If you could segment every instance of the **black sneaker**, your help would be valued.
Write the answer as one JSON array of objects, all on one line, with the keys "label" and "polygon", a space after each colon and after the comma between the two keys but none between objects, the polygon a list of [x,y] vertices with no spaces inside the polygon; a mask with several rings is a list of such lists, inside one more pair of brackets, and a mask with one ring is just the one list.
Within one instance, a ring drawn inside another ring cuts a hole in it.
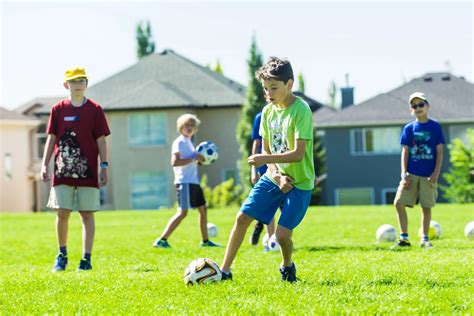
[{"label": "black sneaker", "polygon": [[391,249],[396,249],[400,248],[409,247],[411,246],[411,244],[408,239],[404,239],[402,238],[398,240],[396,244],[391,247]]},{"label": "black sneaker", "polygon": [[282,280],[285,281],[292,283],[297,281],[296,274],[296,268],[294,263],[292,262],[290,267],[286,267],[280,266],[279,271],[280,271]]},{"label": "black sneaker", "polygon": [[68,257],[63,254],[64,253],[59,253],[56,258],[55,261],[55,263],[53,267],[52,272],[56,272],[63,271],[66,269],[68,262]]},{"label": "black sneaker", "polygon": [[257,245],[259,241],[259,238],[263,230],[264,224],[261,222],[257,221],[257,222],[255,225],[254,230],[250,238],[250,244],[253,245]]},{"label": "black sneaker", "polygon": [[79,266],[77,270],[78,271],[84,271],[91,270],[92,268],[90,260],[84,258],[82,259],[81,260]]},{"label": "black sneaker", "polygon": [[223,281],[228,280],[232,280],[232,274],[229,270],[229,272],[226,272],[222,271],[221,274],[222,272],[222,276],[221,280]]}]

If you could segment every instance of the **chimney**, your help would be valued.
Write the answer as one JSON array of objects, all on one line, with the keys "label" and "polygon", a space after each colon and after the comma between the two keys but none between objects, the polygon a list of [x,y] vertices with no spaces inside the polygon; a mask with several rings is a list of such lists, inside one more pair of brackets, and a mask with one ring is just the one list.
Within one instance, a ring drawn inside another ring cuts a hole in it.
[{"label": "chimney", "polygon": [[349,75],[347,72],[345,76],[346,82],[346,87],[341,88],[341,109],[343,109],[350,106],[354,104],[354,88],[349,86]]}]

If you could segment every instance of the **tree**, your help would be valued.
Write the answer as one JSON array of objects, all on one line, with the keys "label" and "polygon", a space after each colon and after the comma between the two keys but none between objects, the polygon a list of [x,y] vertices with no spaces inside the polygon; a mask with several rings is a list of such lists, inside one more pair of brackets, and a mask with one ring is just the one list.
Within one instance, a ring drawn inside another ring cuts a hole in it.
[{"label": "tree", "polygon": [[136,30],[137,52],[137,58],[140,59],[155,52],[155,44],[152,35],[150,23],[149,21],[144,22],[140,21],[137,25]]},{"label": "tree", "polygon": [[224,74],[223,71],[222,67],[218,58],[214,67],[213,66],[213,71],[217,73],[222,75]]},{"label": "tree", "polygon": [[242,156],[240,163],[240,179],[245,193],[251,188],[250,173],[250,168],[247,162],[247,159],[251,152],[252,146],[251,136],[253,121],[257,113],[261,111],[266,103],[264,96],[263,89],[260,82],[255,77],[255,73],[263,64],[263,58],[257,46],[256,39],[253,35],[249,52],[249,56],[247,61],[248,67],[248,73],[249,79],[246,94],[246,99],[242,108],[242,117],[237,127],[237,138]]},{"label": "tree", "polygon": [[298,75],[298,91],[304,94],[305,92],[305,83],[304,78],[301,72]]},{"label": "tree", "polygon": [[328,105],[334,108],[336,108],[338,107],[336,102],[337,92],[337,86],[335,82],[333,81],[331,81],[328,88],[328,94],[329,98]]},{"label": "tree", "polygon": [[460,138],[454,139],[451,144],[447,145],[450,151],[450,157],[451,167],[448,173],[444,173],[443,177],[446,181],[448,185],[446,186],[441,186],[445,196],[451,203],[470,203],[474,202],[474,129],[467,129],[467,140],[465,144]]},{"label": "tree", "polygon": [[[326,173],[326,152],[322,136],[318,133],[316,128],[314,128],[313,137],[314,137],[313,150],[313,159],[315,171],[316,176],[320,177],[322,175]],[[318,184],[315,188],[312,193],[311,202],[312,205],[319,204],[322,198],[321,196],[322,192],[322,184]]]}]

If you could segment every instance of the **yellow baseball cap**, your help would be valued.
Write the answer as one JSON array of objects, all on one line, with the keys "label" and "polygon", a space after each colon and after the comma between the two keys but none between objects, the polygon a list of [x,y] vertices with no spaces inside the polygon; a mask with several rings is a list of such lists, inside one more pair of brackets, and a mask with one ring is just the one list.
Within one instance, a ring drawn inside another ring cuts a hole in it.
[{"label": "yellow baseball cap", "polygon": [[65,77],[64,82],[78,78],[85,78],[87,79],[85,68],[78,67],[74,67],[66,70],[65,75]]}]

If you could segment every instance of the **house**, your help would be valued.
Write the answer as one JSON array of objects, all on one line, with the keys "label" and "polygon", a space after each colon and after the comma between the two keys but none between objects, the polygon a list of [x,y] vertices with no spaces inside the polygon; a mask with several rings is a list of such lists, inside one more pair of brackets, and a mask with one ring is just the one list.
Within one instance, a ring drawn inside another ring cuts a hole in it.
[{"label": "house", "polygon": [[[132,66],[88,88],[86,95],[97,101],[103,106],[112,134],[108,137],[109,151],[109,184],[101,190],[101,198],[105,209],[156,209],[161,206],[170,207],[176,201],[172,170],[170,166],[171,144],[178,135],[176,128],[176,119],[184,113],[195,113],[202,123],[193,140],[196,145],[202,141],[211,140],[216,144],[219,150],[219,158],[213,165],[200,167],[200,175],[207,174],[209,184],[213,186],[231,177],[238,179],[238,162],[241,156],[236,138],[236,127],[240,119],[241,107],[245,98],[245,87],[170,50],[145,57]],[[42,140],[51,107],[58,98],[37,99],[19,108],[19,112],[38,117],[44,123],[38,133],[38,138]],[[48,187],[45,187],[41,205],[45,207]]]},{"label": "house", "polygon": [[39,174],[39,164],[35,164],[34,153],[36,149],[36,145],[34,141],[37,126],[40,124],[39,120],[0,107],[0,153],[1,157],[0,172],[0,212],[27,212],[39,210],[39,188],[35,176]]},{"label": "house", "polygon": [[[400,157],[401,149],[399,139],[402,127],[414,118],[410,115],[408,100],[410,94],[417,91],[424,92],[431,104],[429,116],[441,123],[447,144],[457,137],[465,138],[467,129],[474,128],[474,84],[449,73],[428,73],[388,92],[380,94],[359,104],[352,104],[343,96],[342,110],[332,113],[328,110],[324,113],[317,112],[312,115],[317,128],[323,131],[326,150],[326,169],[328,177],[325,182],[323,203],[329,205],[352,204],[392,204],[400,177]],[[449,150],[445,147],[442,173],[447,172],[449,167]],[[351,100],[352,87],[346,93]],[[440,193],[439,201],[445,201]],[[443,179],[439,178],[442,185]]]}]

